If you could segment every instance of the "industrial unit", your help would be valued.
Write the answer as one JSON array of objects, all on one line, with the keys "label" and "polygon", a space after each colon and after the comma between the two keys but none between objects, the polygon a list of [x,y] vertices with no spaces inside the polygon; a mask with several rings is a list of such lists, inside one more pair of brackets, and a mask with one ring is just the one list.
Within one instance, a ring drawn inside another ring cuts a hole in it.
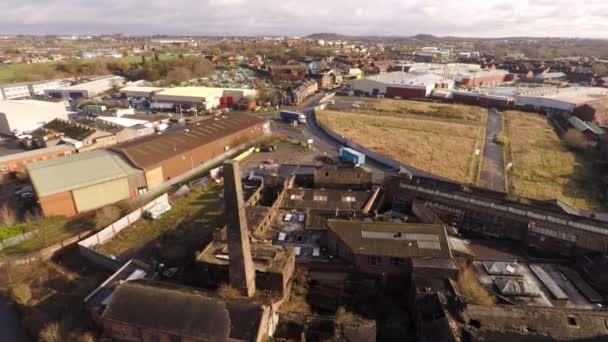
[{"label": "industrial unit", "polygon": [[45,124],[57,118],[67,120],[68,116],[65,103],[63,102],[55,102],[31,100],[5,100],[0,102],[0,134],[12,135],[17,132],[25,132],[32,131],[41,127]]},{"label": "industrial unit", "polygon": [[17,83],[12,83],[8,84],[0,85],[0,100],[20,99],[25,98],[32,96],[44,94],[44,90],[49,89],[60,87],[66,83],[66,81],[60,80],[48,80],[46,81],[29,82]]},{"label": "industrial unit", "polygon": [[608,97],[608,89],[604,88],[590,87],[549,88],[544,87],[542,88],[531,88],[525,92],[521,92],[516,100],[515,105],[519,107],[523,107],[534,110],[551,111],[559,111],[572,112],[578,107],[592,101]]},{"label": "industrial unit", "polygon": [[[214,109],[220,107],[230,107],[236,104],[244,98],[256,99],[258,91],[251,89],[222,88],[202,87],[177,87],[175,88],[169,88],[159,91],[151,91],[151,97],[153,102],[169,103],[181,105],[187,105],[200,107],[204,110]],[[129,88],[128,92],[133,92],[133,88]]]},{"label": "industrial unit", "polygon": [[46,160],[69,155],[75,152],[75,147],[68,145],[58,145],[54,146],[38,149],[12,154],[6,156],[0,157],[0,184],[14,176],[19,172],[24,172],[27,164],[37,161]]},{"label": "industrial unit", "polygon": [[449,89],[453,87],[453,81],[434,74],[424,74],[400,72],[392,72],[371,76],[362,79],[354,80],[349,82],[355,93],[375,96],[378,95],[397,98],[423,98],[429,96],[434,88],[444,88]]},{"label": "industrial unit", "polygon": [[104,150],[92,151],[28,164],[26,167],[45,216],[73,216],[79,213],[95,209],[132,197],[146,191],[146,183],[143,172],[132,166],[117,153]]},{"label": "industrial unit", "polygon": [[110,90],[116,86],[120,86],[126,82],[124,77],[112,75],[100,76],[102,77],[91,78],[90,81],[74,85],[63,87],[48,89],[43,90],[45,96],[66,98],[92,98],[99,94]]},{"label": "industrial unit", "polygon": [[263,135],[268,128],[268,123],[264,120],[249,115],[237,113],[230,113],[225,115],[204,120],[194,125],[162,135],[150,136],[115,146],[111,149],[121,153],[135,165],[145,171],[145,175],[149,189],[153,189],[166,181],[174,178],[224,153],[229,150]]}]

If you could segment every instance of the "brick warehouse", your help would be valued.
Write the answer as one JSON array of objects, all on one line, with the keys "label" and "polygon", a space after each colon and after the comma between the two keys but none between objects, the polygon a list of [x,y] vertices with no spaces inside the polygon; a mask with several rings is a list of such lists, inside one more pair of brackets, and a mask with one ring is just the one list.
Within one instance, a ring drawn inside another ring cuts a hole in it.
[{"label": "brick warehouse", "polygon": [[[57,215],[71,216],[133,197],[162,185],[165,181],[175,178],[192,169],[221,155],[227,151],[263,135],[268,126],[266,121],[253,116],[237,113],[231,113],[218,118],[210,118],[179,130],[160,135],[149,136],[118,145],[109,150],[100,150],[28,164],[27,169],[45,216]],[[67,177],[55,177],[59,174]]]},{"label": "brick warehouse", "polygon": [[166,181],[178,176],[222,154],[228,150],[262,136],[268,128],[267,122],[254,116],[238,113],[230,113],[219,117],[211,118],[177,131],[163,135],[147,137],[113,147],[112,150],[122,153],[132,164],[144,171],[148,189],[156,188]]}]

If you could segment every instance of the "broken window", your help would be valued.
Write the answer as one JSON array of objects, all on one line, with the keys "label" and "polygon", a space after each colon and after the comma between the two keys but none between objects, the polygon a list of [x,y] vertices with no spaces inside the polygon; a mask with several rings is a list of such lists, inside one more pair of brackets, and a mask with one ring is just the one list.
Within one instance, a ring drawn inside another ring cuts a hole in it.
[{"label": "broken window", "polygon": [[371,265],[381,265],[382,263],[382,258],[379,256],[368,256],[368,263]]},{"label": "broken window", "polygon": [[390,261],[392,265],[397,267],[403,265],[405,263],[405,259],[400,257],[391,257]]},{"label": "broken window", "polygon": [[303,196],[304,195],[300,193],[298,194],[294,193],[290,195],[290,199],[293,200],[302,200]]},{"label": "broken window", "polygon": [[568,319],[568,323],[570,327],[578,327],[577,321],[576,321],[575,317],[571,316],[568,316],[567,321]]},{"label": "broken window", "polygon": [[322,201],[326,202],[328,199],[327,195],[314,195],[313,198],[314,201]]},{"label": "broken window", "polygon": [[345,202],[351,203],[356,202],[356,200],[355,196],[344,196],[343,198],[342,196],[342,201]]}]

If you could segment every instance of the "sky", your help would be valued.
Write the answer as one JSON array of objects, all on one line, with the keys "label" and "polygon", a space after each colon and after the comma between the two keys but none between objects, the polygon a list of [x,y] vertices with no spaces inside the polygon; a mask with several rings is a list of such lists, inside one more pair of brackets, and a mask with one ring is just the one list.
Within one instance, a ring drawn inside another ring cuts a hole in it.
[{"label": "sky", "polygon": [[431,34],[440,36],[487,37],[511,37],[515,36],[608,38],[608,1],[603,0],[422,0],[211,0],[0,0],[0,34],[95,34],[122,33],[132,35],[166,34],[171,35],[216,35],[220,36],[241,35],[276,35],[303,36],[314,33],[327,32],[352,35],[405,36],[420,34]]}]

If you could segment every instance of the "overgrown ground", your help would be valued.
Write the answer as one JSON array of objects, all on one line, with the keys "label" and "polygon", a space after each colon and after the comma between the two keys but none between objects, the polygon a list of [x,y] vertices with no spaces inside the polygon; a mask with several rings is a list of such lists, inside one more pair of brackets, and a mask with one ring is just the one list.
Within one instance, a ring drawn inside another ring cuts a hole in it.
[{"label": "overgrown ground", "polygon": [[593,164],[595,156],[591,150],[583,151],[574,151],[565,146],[545,117],[536,114],[513,111],[509,111],[504,114],[508,129],[508,141],[506,162],[513,161],[513,167],[508,174],[514,186],[511,190],[522,196],[538,199],[560,199],[571,205],[584,209],[598,209],[602,205],[597,201],[596,193],[600,176],[597,169]]},{"label": "overgrown ground", "polygon": [[366,101],[360,110],[336,111],[331,110],[318,112],[317,117],[322,123],[343,136],[387,157],[413,166],[422,170],[455,180],[468,183],[475,182],[478,172],[479,156],[475,156],[475,150],[482,147],[487,115],[484,109],[470,106],[443,104],[387,99],[372,99]]},{"label": "overgrown ground", "polygon": [[185,196],[171,202],[172,206],[171,210],[156,220],[141,219],[133,225],[125,229],[111,240],[100,247],[98,251],[107,255],[113,255],[126,259],[136,256],[156,257],[165,260],[173,261],[193,259],[195,251],[206,245],[215,229],[224,225],[223,212],[224,199],[220,195],[224,186],[216,185],[208,189],[193,190]]}]

